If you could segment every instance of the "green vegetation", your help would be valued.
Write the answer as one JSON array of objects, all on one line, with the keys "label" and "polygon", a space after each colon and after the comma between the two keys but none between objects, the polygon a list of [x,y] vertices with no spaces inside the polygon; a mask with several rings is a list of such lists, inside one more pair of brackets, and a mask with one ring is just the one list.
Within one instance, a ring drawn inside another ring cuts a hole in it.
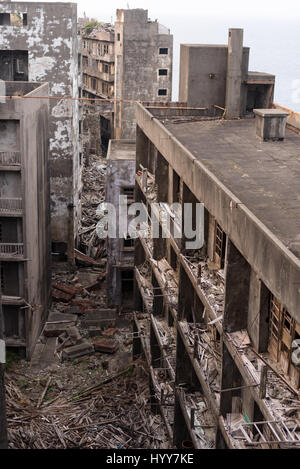
[{"label": "green vegetation", "polygon": [[86,34],[90,34],[96,26],[100,25],[102,23],[100,23],[96,21],[93,21],[89,23],[84,26],[85,32]]}]

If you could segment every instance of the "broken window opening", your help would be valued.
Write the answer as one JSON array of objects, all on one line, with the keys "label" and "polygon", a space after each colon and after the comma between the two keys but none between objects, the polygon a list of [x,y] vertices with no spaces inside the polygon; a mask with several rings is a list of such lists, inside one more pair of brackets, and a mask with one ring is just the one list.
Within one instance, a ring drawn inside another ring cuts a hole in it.
[{"label": "broken window opening", "polygon": [[283,370],[291,379],[294,385],[298,388],[300,387],[300,366],[292,362],[293,346],[293,341],[300,338],[300,326],[281,303],[271,293],[269,307],[269,345],[268,349],[272,358],[279,363]]},{"label": "broken window opening", "polygon": [[133,251],[134,249],[134,245],[135,239],[130,237],[127,233],[126,238],[123,239],[123,251]]},{"label": "broken window opening", "polygon": [[0,26],[15,26],[19,27],[23,26],[27,26],[27,14],[25,13],[0,13]]},{"label": "broken window opening", "polygon": [[0,50],[0,79],[4,81],[28,81],[28,51],[22,51],[12,50],[14,51],[6,50]]},{"label": "broken window opening", "polygon": [[226,235],[219,224],[216,221],[215,232],[215,243],[214,262],[219,266],[220,270],[224,268],[225,259],[226,239]]},{"label": "broken window opening", "polygon": [[159,54],[162,55],[167,55],[168,53],[168,48],[159,48]]},{"label": "broken window opening", "polygon": [[122,186],[121,193],[122,195],[127,196],[127,204],[130,204],[134,202],[134,186],[124,186],[123,188]]}]

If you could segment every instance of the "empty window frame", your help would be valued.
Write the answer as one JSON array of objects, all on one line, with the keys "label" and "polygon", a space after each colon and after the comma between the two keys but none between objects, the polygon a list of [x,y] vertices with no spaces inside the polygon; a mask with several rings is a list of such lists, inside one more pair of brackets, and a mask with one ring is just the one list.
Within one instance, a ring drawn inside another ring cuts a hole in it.
[{"label": "empty window frame", "polygon": [[6,50],[0,50],[0,79],[4,81],[28,81],[28,51],[20,51],[12,50],[14,51]]},{"label": "empty window frame", "polygon": [[167,89],[159,89],[158,92],[158,96],[167,96],[168,92],[167,93]]},{"label": "empty window frame", "polygon": [[293,348],[292,344],[294,340],[300,338],[300,326],[292,317],[283,305],[276,299],[274,295],[270,295],[269,312],[269,351],[272,357],[278,362],[279,362],[284,372],[291,377],[293,383],[298,389],[300,386],[300,365],[295,364],[292,360]]},{"label": "empty window frame", "polygon": [[0,26],[15,26],[19,27],[28,25],[27,24],[27,14],[25,13],[0,13]]},{"label": "empty window frame", "polygon": [[125,251],[133,251],[134,249],[134,238],[132,238],[127,234],[126,238],[123,239],[123,245],[122,250]]},{"label": "empty window frame", "polygon": [[117,36],[117,40],[120,41],[120,33],[118,33]]},{"label": "empty window frame", "polygon": [[134,186],[125,186],[121,188],[121,195],[127,196],[127,204],[130,204],[134,202]]},{"label": "empty window frame", "polygon": [[226,240],[226,236],[220,225],[216,222],[215,227],[215,233],[214,254],[214,261],[221,269],[224,268],[225,254]]},{"label": "empty window frame", "polygon": [[159,69],[158,71],[158,75],[161,76],[168,76],[168,69]]},{"label": "empty window frame", "polygon": [[162,55],[168,55],[168,48],[159,48],[159,54]]}]

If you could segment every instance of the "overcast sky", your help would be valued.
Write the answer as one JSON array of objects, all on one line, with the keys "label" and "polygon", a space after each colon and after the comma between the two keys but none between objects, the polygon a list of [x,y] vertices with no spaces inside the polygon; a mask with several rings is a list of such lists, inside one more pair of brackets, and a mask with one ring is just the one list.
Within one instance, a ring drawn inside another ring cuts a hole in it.
[{"label": "overcast sky", "polygon": [[150,16],[157,17],[168,14],[172,15],[188,17],[196,17],[215,15],[225,17],[229,16],[234,17],[253,17],[278,18],[282,19],[300,17],[300,4],[299,0],[252,0],[248,2],[240,0],[214,0],[210,1],[192,0],[153,0],[149,1],[145,0],[112,0],[108,2],[96,2],[93,0],[81,0],[77,2],[80,15],[85,11],[87,15],[97,14],[98,16],[105,17],[105,20],[109,20],[112,15],[111,11],[115,11],[118,8],[144,8],[149,10]]},{"label": "overcast sky", "polygon": [[179,68],[179,51],[181,43],[206,43],[210,44],[227,43],[228,27],[240,27],[244,29],[244,45],[250,47],[250,69],[254,71],[262,71],[276,74],[275,101],[300,112],[300,0],[206,0],[137,0],[112,0],[106,1],[78,0],[78,16],[92,17],[105,22],[114,22],[116,8],[141,8],[148,9],[148,15],[150,19],[158,21],[169,28],[174,37],[173,99],[177,99]]}]

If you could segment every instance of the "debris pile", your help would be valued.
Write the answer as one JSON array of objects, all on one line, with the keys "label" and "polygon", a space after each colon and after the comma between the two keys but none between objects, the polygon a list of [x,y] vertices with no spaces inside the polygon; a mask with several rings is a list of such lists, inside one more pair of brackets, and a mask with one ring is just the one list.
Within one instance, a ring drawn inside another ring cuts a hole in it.
[{"label": "debris pile", "polygon": [[198,280],[198,283],[210,304],[218,317],[222,315],[224,310],[225,293],[224,284],[224,273],[222,269],[216,270],[214,264],[205,260],[195,251],[194,255],[191,255],[192,251],[189,251],[189,256],[184,257],[193,273]]},{"label": "debris pile", "polygon": [[82,201],[82,211],[81,226],[79,229],[79,235],[81,250],[88,256],[96,260],[100,259],[104,260],[106,255],[106,249],[105,240],[99,238],[96,231],[97,223],[103,218],[104,214],[101,210],[100,204],[105,201],[106,169],[107,162],[105,158],[93,155],[89,155],[89,165],[83,169],[83,174],[84,186],[81,199]]},{"label": "debris pile", "polygon": [[[150,397],[143,362],[137,361],[118,373],[110,375],[87,388],[75,393],[75,382],[73,390],[67,392],[56,390],[56,396],[50,400],[46,400],[49,389],[49,378],[40,396],[34,396],[31,388],[21,392],[17,374],[9,374],[6,379],[7,387],[7,410],[9,441],[9,448],[14,449],[54,449],[77,448],[96,449],[165,448],[169,447],[163,424],[160,416],[151,414],[149,405]],[[38,387],[40,378],[36,378],[36,382],[32,387]]]}]

